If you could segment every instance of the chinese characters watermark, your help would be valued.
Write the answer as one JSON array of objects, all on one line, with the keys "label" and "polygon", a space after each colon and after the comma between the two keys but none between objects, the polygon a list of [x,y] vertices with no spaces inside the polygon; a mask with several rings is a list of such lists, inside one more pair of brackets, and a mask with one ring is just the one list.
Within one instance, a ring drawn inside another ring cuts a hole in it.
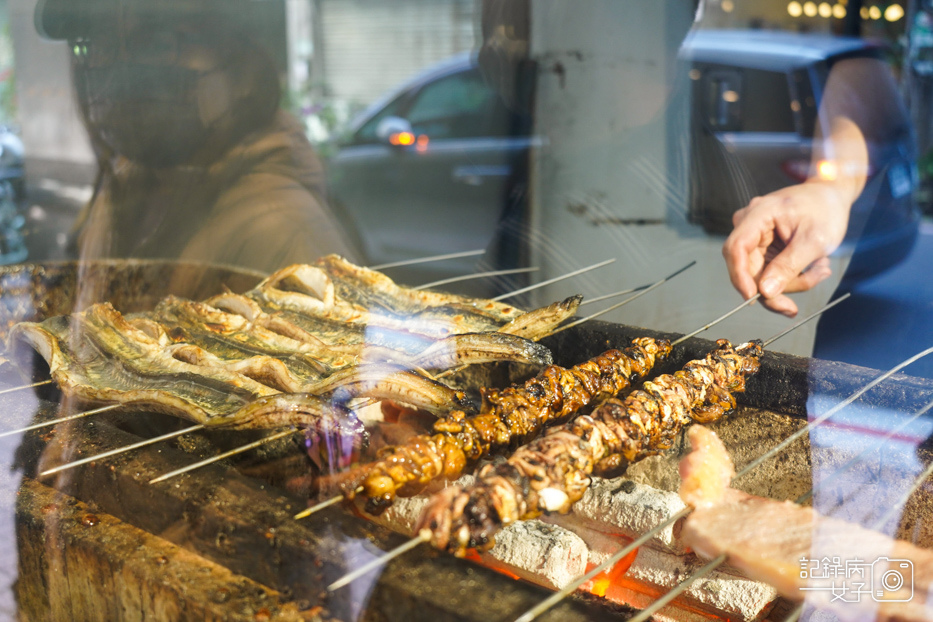
[{"label": "chinese characters watermark", "polygon": [[805,557],[800,559],[800,578],[807,581],[807,586],[799,588],[803,591],[819,591],[832,593],[832,601],[859,603],[863,595],[870,596],[875,602],[907,602],[913,598],[914,567],[910,560],[880,557],[873,561],[854,559],[842,561],[839,557],[824,557],[820,559],[810,559]]}]

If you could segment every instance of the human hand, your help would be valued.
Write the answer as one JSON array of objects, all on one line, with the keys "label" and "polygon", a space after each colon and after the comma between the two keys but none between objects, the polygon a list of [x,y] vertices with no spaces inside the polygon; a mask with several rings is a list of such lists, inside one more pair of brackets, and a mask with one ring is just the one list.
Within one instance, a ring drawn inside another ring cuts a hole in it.
[{"label": "human hand", "polygon": [[812,180],[802,184],[791,186],[752,200],[749,205],[733,215],[734,230],[727,239],[722,249],[732,284],[747,300],[760,291],[763,304],[770,310],[792,317],[797,314],[798,306],[785,294],[808,290],[831,275],[828,255],[840,245],[845,235],[852,199],[835,184]]}]

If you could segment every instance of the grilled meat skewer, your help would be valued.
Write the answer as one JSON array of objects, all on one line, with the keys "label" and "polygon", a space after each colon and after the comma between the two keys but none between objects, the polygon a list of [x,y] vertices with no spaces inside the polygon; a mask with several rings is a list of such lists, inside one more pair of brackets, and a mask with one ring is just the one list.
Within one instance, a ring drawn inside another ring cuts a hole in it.
[{"label": "grilled meat skewer", "polygon": [[462,556],[468,548],[486,549],[493,545],[493,536],[502,527],[515,521],[533,518],[543,513],[567,512],[590,485],[590,474],[616,468],[670,448],[682,428],[693,421],[706,422],[716,420],[736,407],[733,393],[744,391],[746,376],[757,372],[762,348],[760,341],[750,342],[735,348],[726,340],[718,340],[718,347],[705,358],[688,362],[682,370],[645,383],[642,389],[632,392],[625,400],[609,399],[590,414],[550,429],[543,436],[518,450],[504,463],[483,467],[475,484],[467,488],[455,486],[436,493],[421,515],[416,532],[428,529],[434,546]]},{"label": "grilled meat skewer", "polygon": [[389,506],[397,495],[409,496],[418,493],[429,483],[438,478],[452,479],[459,476],[467,464],[528,438],[553,420],[563,418],[592,403],[618,394],[649,373],[658,359],[664,359],[672,350],[669,341],[646,338],[638,338],[626,350],[611,350],[569,369],[551,365],[523,385],[486,393],[481,414],[469,416],[461,410],[454,411],[436,422],[433,435],[423,434],[410,439],[405,445],[384,448],[378,461],[358,467],[338,476],[340,490],[346,498],[353,498],[361,485],[368,513],[378,514]]}]

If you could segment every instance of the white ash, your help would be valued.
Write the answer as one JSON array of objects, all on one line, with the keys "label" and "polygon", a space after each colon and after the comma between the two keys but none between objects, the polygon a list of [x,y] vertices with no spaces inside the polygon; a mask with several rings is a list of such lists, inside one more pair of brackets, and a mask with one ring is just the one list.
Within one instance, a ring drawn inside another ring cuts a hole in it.
[{"label": "white ash", "polygon": [[497,566],[496,562],[504,564],[506,569],[527,580],[552,589],[560,589],[587,571],[588,548],[582,539],[572,532],[559,526],[547,524],[538,520],[528,520],[515,523],[500,531],[496,536],[496,545],[482,556],[485,562],[487,557],[496,560],[489,565]]},{"label": "white ash", "polygon": [[[496,545],[482,556],[483,563],[552,589],[559,589],[586,572],[587,563],[597,565],[626,545],[628,540],[659,524],[685,507],[676,494],[659,491],[642,484],[624,483],[622,479],[609,480],[595,479],[590,490],[568,515],[553,514],[538,520],[520,521],[501,530],[496,536]],[[659,592],[666,592],[703,565],[695,556],[670,551],[684,548],[678,539],[679,531],[668,527],[660,537],[641,547],[625,578],[636,590],[624,589],[626,602],[636,607],[649,605]],[[720,569],[697,581],[681,596],[689,606],[735,620],[750,621],[759,620],[766,614],[776,597],[776,591],[768,585],[752,581],[728,570]],[[390,509],[372,520],[398,532],[411,536],[429,495],[398,499]],[[702,617],[675,605],[667,605],[656,618],[691,622]],[[465,475],[450,485],[468,485],[476,481],[472,475]]]},{"label": "white ash", "polygon": [[[663,523],[686,507],[678,494],[660,490],[622,478],[609,479],[593,478],[591,485],[580,500],[573,505],[572,514],[580,520],[575,523],[605,532],[619,532],[632,538],[636,538]],[[687,551],[680,539],[682,521],[678,521],[658,532],[650,541],[673,553],[683,553]]]},{"label": "white ash", "polygon": [[[481,556],[484,562],[493,567],[505,570],[540,585],[554,589],[559,589],[586,572],[588,550],[583,540],[567,529],[536,520],[518,521],[497,533],[495,546]],[[398,532],[412,536],[420,514],[428,501],[428,496],[421,495],[416,497],[398,498],[391,508],[372,520]],[[455,485],[468,485],[476,481],[472,475],[466,475],[455,481]]]},{"label": "white ash", "polygon": [[[776,589],[769,585],[749,579],[732,569],[720,568],[693,582],[681,597],[686,599],[689,603],[735,620],[752,621],[762,619],[768,612],[778,596]],[[627,575],[631,579],[651,585],[658,585],[670,590],[707,563],[693,555],[680,557],[642,546]]]}]

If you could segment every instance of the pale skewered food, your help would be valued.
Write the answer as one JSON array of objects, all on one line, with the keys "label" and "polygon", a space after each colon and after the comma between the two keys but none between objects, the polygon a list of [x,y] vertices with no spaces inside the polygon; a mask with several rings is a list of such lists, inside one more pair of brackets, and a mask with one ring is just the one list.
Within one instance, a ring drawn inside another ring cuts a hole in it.
[{"label": "pale skewered food", "polygon": [[[790,502],[757,497],[729,487],[734,469],[727,452],[716,435],[701,426],[695,426],[689,431],[693,451],[681,461],[682,498],[695,509],[685,522],[682,533],[683,540],[700,556],[711,559],[726,553],[728,564],[739,569],[751,578],[769,583],[785,597],[797,601],[805,599],[813,606],[830,611],[840,620],[893,620],[916,621],[930,619],[929,589],[933,584],[933,552],[852,523],[819,515],[814,509]],[[838,577],[829,569],[812,567],[810,561],[832,560],[839,559],[843,568]]]}]

